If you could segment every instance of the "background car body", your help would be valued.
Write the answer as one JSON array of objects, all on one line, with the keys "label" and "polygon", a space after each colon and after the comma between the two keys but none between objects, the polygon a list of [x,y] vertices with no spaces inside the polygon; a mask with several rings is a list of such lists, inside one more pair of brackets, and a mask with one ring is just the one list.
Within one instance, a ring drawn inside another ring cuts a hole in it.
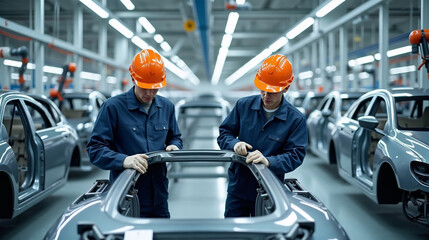
[{"label": "background car body", "polygon": [[363,95],[363,92],[350,92],[332,91],[323,98],[316,109],[311,113],[307,119],[307,123],[309,134],[309,148],[312,153],[331,163],[335,163],[335,157],[330,157],[329,154],[333,152],[329,150],[332,143],[332,137],[333,131],[336,127],[336,123],[341,117],[359,97]]},{"label": "background car body", "polygon": [[429,221],[428,204],[429,194],[429,94],[428,90],[409,89],[385,90],[380,89],[369,92],[356,101],[345,115],[338,122],[334,137],[338,170],[342,178],[362,189],[364,193],[374,201],[381,204],[388,203],[394,204],[402,201],[405,215],[410,219],[427,225]]},{"label": "background car body", "polygon": [[0,151],[2,155],[0,159],[0,184],[1,188],[0,207],[0,218],[10,219],[15,217],[34,205],[65,184],[69,172],[72,155],[77,145],[78,137],[72,127],[66,124],[57,124],[53,119],[48,110],[40,103],[27,95],[16,92],[0,91],[0,114],[2,122],[1,131]]},{"label": "background car body", "polygon": [[76,167],[82,170],[88,170],[92,169],[92,164],[90,163],[86,147],[93,129],[99,110],[106,98],[103,94],[97,91],[93,91],[89,92],[67,92],[63,94],[64,101],[61,103],[57,100],[56,102],[62,112],[67,119],[67,120],[77,131],[79,138],[80,161],[73,161],[71,164],[72,167]]},{"label": "background car body", "polygon": [[[138,177],[136,170],[126,169],[110,187],[108,181],[98,181],[90,190],[75,201],[65,212],[48,232],[45,239],[80,239],[81,234],[90,237],[96,231],[106,235],[110,235],[119,238],[123,237],[126,232],[148,230],[153,233],[154,238],[197,239],[268,239],[280,236],[284,237],[291,236],[296,237],[303,236],[314,239],[348,239],[347,235],[329,211],[313,196],[302,189],[296,180],[289,180],[283,185],[268,168],[261,164],[248,164],[249,168],[255,175],[261,187],[256,201],[256,216],[251,218],[201,219],[169,219],[137,218],[139,213],[135,190],[133,186]],[[149,164],[168,161],[201,161],[206,162],[215,161],[238,162],[245,165],[245,158],[230,151],[205,150],[195,151],[149,152]]]}]

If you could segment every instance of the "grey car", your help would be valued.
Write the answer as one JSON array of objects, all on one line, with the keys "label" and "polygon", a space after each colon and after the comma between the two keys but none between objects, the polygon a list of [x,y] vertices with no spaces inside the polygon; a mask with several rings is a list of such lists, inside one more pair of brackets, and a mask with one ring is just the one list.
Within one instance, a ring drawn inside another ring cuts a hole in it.
[{"label": "grey car", "polygon": [[106,99],[106,97],[101,93],[97,91],[92,91],[90,92],[67,92],[63,94],[63,102],[61,103],[56,100],[56,102],[62,112],[69,122],[77,131],[79,138],[80,159],[77,159],[71,163],[72,168],[77,168],[86,171],[92,169],[92,164],[90,163],[86,147],[89,140],[100,108]]},{"label": "grey car", "polygon": [[358,98],[364,94],[363,92],[333,91],[325,96],[319,104],[317,108],[308,116],[307,121],[309,136],[309,149],[314,154],[330,163],[335,163],[335,157],[328,155],[334,153],[333,149],[329,151],[333,142],[332,137],[333,131],[336,127],[336,123],[341,117]]},{"label": "grey car", "polygon": [[65,184],[69,171],[73,153],[77,147],[78,139],[76,131],[69,125],[65,123],[58,124],[43,105],[28,95],[17,92],[0,91],[0,107],[1,129],[0,150],[2,154],[0,158],[0,184],[1,188],[0,207],[0,219],[12,219],[36,204]]},{"label": "grey car", "polygon": [[380,89],[371,91],[357,100],[337,123],[337,127],[334,133],[334,140],[338,170],[341,177],[360,188],[370,199],[380,204],[394,204],[402,202],[405,216],[412,221],[429,225],[429,117],[429,90],[403,88],[391,90]]},{"label": "grey car", "polygon": [[245,164],[245,157],[237,155],[231,151],[211,150],[180,150],[169,152],[154,152],[148,153],[148,164],[167,162],[220,162],[236,162],[246,165],[258,181],[260,185],[256,202],[256,216],[251,218],[201,219],[169,219],[139,218],[139,209],[137,195],[134,186],[139,176],[135,170],[127,169],[117,178],[113,184],[106,180],[99,180],[91,187],[89,191],[78,198],[64,213],[50,229],[44,239],[123,239],[126,234],[133,232],[151,232],[154,239],[348,239],[347,234],[326,207],[310,193],[304,190],[296,179],[287,179],[283,184],[264,164]]}]

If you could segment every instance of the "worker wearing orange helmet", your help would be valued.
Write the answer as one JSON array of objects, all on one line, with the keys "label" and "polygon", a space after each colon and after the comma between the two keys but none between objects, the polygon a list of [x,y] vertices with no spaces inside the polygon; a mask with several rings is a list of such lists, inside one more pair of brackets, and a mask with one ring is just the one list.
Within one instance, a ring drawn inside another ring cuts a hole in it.
[{"label": "worker wearing orange helmet", "polygon": [[[231,150],[240,155],[246,156],[246,163],[264,164],[283,182],[285,173],[292,171],[302,164],[306,152],[308,137],[305,116],[293,106],[285,100],[283,95],[289,88],[294,78],[291,65],[287,57],[278,54],[267,58],[262,64],[256,75],[254,82],[257,88],[261,90],[261,94],[240,98],[231,112],[219,127],[220,134],[217,141],[221,149]],[[255,202],[257,195],[258,182],[247,167],[239,163],[231,163],[228,173],[229,181],[225,212],[225,217],[247,217],[255,215]]]},{"label": "worker wearing orange helmet", "polygon": [[101,106],[87,149],[92,163],[101,168],[110,171],[110,181],[114,181],[124,169],[131,168],[137,170],[142,174],[137,181],[136,186],[140,203],[140,217],[170,217],[167,200],[168,196],[168,188],[167,169],[165,163],[159,163],[148,166],[148,156],[144,153],[161,150],[171,151],[182,148],[182,140],[175,116],[174,105],[171,101],[157,94],[158,90],[166,85],[166,72],[163,61],[160,55],[152,50],[148,49],[142,51],[135,55],[129,69],[134,86],[128,91],[110,98]]}]

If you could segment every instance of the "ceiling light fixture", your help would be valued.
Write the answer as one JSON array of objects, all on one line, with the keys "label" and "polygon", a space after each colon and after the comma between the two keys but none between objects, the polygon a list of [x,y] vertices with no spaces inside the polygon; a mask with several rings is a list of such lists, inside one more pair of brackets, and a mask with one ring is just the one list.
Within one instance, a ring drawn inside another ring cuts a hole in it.
[{"label": "ceiling light fixture", "polygon": [[[211,82],[212,85],[217,85],[219,80],[222,73],[222,71],[228,52],[228,47],[226,47],[222,46],[219,50],[219,51],[216,62],[212,77]],[[224,37],[225,40],[225,36],[228,34],[225,34]]]},{"label": "ceiling light fixture", "polygon": [[224,34],[221,44],[221,47],[228,48],[229,48],[230,45],[232,40],[232,35],[228,34]]},{"label": "ceiling light fixture", "polygon": [[239,14],[236,12],[231,12],[228,17],[228,20],[225,29],[225,33],[229,34],[233,34],[235,30],[237,22],[238,22]]},{"label": "ceiling light fixture", "polygon": [[272,50],[270,51],[275,52],[282,47],[287,44],[288,40],[286,37],[282,37],[280,38],[272,44],[269,46],[269,50]]},{"label": "ceiling light fixture", "polygon": [[90,9],[100,17],[104,19],[109,17],[109,13],[101,7],[91,0],[80,0],[80,2],[87,6]]},{"label": "ceiling light fixture", "polygon": [[130,1],[132,0],[121,0],[121,1],[125,7],[129,10],[134,10],[135,8],[134,4]]},{"label": "ceiling light fixture", "polygon": [[166,52],[172,51],[171,50],[171,49],[170,45],[166,42],[165,41],[160,44],[160,45],[162,49]]},{"label": "ceiling light fixture", "polygon": [[296,26],[286,34],[286,36],[288,39],[292,39],[299,35],[301,33],[309,27],[314,24],[314,18],[310,17],[308,17]]},{"label": "ceiling light fixture", "polygon": [[392,75],[405,73],[409,72],[413,72],[416,71],[416,66],[412,65],[407,66],[394,68],[392,68],[390,70],[390,74]]},{"label": "ceiling light fixture", "polygon": [[346,0],[332,0],[316,12],[316,16],[320,18],[324,17],[326,15]]},{"label": "ceiling light fixture", "polygon": [[147,20],[148,19],[144,17],[140,17],[138,20],[140,24],[144,27],[147,32],[151,34],[155,33],[156,30],[155,29],[151,23]]},{"label": "ceiling light fixture", "polygon": [[268,49],[269,48],[265,49],[260,53],[249,61],[226,79],[225,78],[225,83],[226,85],[230,85],[236,81],[249,71],[252,69],[271,54],[272,52]]},{"label": "ceiling light fixture", "polygon": [[155,34],[153,38],[154,38],[154,40],[158,43],[162,43],[164,41],[164,37],[163,39],[162,35],[158,34]]},{"label": "ceiling light fixture", "polygon": [[131,41],[137,46],[142,49],[144,49],[148,47],[149,45],[143,40],[139,37],[137,36],[135,36],[131,38]]},{"label": "ceiling light fixture", "polygon": [[110,25],[127,38],[131,38],[134,35],[132,31],[127,28],[126,26],[121,23],[116,19],[115,20],[114,18],[109,20],[109,25]]}]

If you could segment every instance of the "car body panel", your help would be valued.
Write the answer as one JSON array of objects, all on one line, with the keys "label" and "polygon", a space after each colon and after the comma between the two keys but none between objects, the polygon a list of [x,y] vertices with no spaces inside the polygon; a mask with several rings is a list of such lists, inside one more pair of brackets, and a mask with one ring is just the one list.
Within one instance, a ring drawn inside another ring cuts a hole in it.
[{"label": "car body panel", "polygon": [[3,153],[0,159],[0,177],[2,189],[2,197],[0,209],[2,218],[9,219],[15,217],[40,201],[57,189],[65,184],[69,171],[69,166],[71,159],[71,154],[78,141],[76,133],[70,125],[57,125],[49,112],[42,104],[26,94],[10,91],[0,91],[0,106],[1,130],[0,149]]},{"label": "car body panel", "polygon": [[[119,238],[123,236],[125,232],[135,230],[149,230],[153,232],[155,238],[168,237],[173,237],[177,239],[204,239],[208,238],[225,239],[264,239],[268,236],[275,236],[279,234],[283,236],[293,235],[297,231],[305,231],[315,239],[349,239],[344,230],[322,203],[309,193],[305,191],[293,180],[282,184],[270,170],[261,164],[247,165],[261,184],[261,192],[257,200],[256,218],[196,219],[160,219],[131,217],[139,215],[127,210],[132,208],[120,208],[125,201],[125,195],[132,196],[133,185],[139,174],[134,170],[126,169],[112,185],[101,182],[95,184],[88,192],[77,199],[65,212],[50,229],[44,239],[78,239],[86,227],[99,229],[102,234],[114,235]],[[170,152],[155,152],[149,153],[149,164],[160,162],[177,162],[196,161],[209,162],[213,161],[238,162],[245,165],[245,158],[230,151],[210,150],[182,150]],[[120,211],[131,213],[125,216]]]}]

